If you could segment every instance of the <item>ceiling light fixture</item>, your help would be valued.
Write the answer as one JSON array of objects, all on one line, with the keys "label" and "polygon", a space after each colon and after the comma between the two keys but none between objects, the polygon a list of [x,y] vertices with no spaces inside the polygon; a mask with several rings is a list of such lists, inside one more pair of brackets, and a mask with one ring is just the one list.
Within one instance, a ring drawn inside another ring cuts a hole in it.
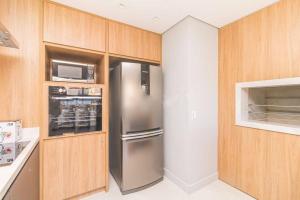
[{"label": "ceiling light fixture", "polygon": [[119,7],[123,9],[124,8],[127,6],[123,3],[121,3],[120,2]]},{"label": "ceiling light fixture", "polygon": [[153,17],[152,20],[156,22],[158,22],[160,18],[156,16],[157,17]]}]

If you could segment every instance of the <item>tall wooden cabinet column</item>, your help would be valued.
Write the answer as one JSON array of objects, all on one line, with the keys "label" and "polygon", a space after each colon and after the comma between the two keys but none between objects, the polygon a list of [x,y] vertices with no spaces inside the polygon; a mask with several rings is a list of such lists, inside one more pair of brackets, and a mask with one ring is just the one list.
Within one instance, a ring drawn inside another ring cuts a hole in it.
[{"label": "tall wooden cabinet column", "polygon": [[[124,58],[134,60],[160,64],[161,58],[161,35],[107,19],[59,4],[46,0],[44,0],[43,12],[43,42],[41,46],[41,50],[43,69],[43,85],[42,116],[41,155],[41,200],[66,199],[77,199],[83,195],[102,190],[108,190],[108,183],[109,171],[108,167],[109,109],[109,67],[110,57],[117,59]],[[102,131],[53,137],[48,137],[48,86],[98,87],[102,89]],[[98,76],[96,84],[69,83],[65,82],[60,83],[56,82],[52,82],[49,78],[50,68],[49,61],[51,58],[70,59],[89,61],[96,63]]]},{"label": "tall wooden cabinet column", "polygon": [[[108,93],[107,89],[108,79],[108,61],[106,53],[106,31],[107,23],[106,19],[49,1],[44,1],[44,28],[42,50],[42,58],[44,66],[43,87],[43,117],[41,141],[41,199],[44,200],[76,199],[83,195],[94,192],[108,189]],[[91,87],[101,88],[102,92],[102,131],[89,132],[78,134],[70,134],[54,137],[48,137],[48,92],[50,86],[77,87]],[[50,69],[49,59],[64,59],[77,62],[82,62],[95,63],[97,76],[95,84],[81,83],[57,82],[52,82],[49,77]]]}]

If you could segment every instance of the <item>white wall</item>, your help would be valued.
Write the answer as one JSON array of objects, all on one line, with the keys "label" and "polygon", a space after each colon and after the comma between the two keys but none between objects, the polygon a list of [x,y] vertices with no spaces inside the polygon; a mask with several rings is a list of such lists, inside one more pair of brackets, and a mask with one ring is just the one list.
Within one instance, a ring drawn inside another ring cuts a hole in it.
[{"label": "white wall", "polygon": [[163,34],[163,60],[164,82],[164,118],[165,140],[165,168],[166,176],[182,187],[185,191],[190,192],[194,191],[198,189],[217,178],[217,98],[218,74],[217,70],[218,52],[218,29],[191,17],[187,17],[182,21]]}]

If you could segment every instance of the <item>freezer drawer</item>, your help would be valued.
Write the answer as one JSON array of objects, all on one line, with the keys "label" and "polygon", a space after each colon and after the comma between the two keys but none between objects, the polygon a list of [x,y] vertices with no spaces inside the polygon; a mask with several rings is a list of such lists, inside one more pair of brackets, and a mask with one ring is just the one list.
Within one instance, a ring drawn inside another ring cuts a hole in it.
[{"label": "freezer drawer", "polygon": [[131,190],[137,189],[141,187],[144,187],[162,178],[163,176],[163,135],[155,135],[157,136],[143,137],[139,137],[139,139],[127,139],[122,141],[123,145],[123,177],[121,189],[123,193],[124,192]]}]

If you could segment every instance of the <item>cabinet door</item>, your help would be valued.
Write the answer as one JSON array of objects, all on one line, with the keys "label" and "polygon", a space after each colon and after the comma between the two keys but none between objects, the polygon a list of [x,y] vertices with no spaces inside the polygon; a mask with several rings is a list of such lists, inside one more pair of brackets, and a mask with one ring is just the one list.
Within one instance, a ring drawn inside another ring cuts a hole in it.
[{"label": "cabinet door", "polygon": [[82,48],[105,52],[105,34],[106,20],[103,18],[61,5],[51,2],[45,1],[44,10],[44,41]]},{"label": "cabinet door", "polygon": [[161,61],[161,35],[140,29],[124,24],[113,21],[109,21],[109,52],[115,54],[144,59],[155,61]]},{"label": "cabinet door", "polygon": [[43,188],[44,186],[44,200],[61,199],[65,199],[86,193],[101,188],[105,186],[105,134],[96,134],[94,135],[90,135],[57,139],[53,139],[44,141],[44,148],[43,163],[44,169],[43,173],[44,183]]},{"label": "cabinet door", "polygon": [[18,175],[4,198],[4,200],[21,200],[25,199],[32,200],[38,200],[39,198],[39,147],[37,146],[31,155]]}]

